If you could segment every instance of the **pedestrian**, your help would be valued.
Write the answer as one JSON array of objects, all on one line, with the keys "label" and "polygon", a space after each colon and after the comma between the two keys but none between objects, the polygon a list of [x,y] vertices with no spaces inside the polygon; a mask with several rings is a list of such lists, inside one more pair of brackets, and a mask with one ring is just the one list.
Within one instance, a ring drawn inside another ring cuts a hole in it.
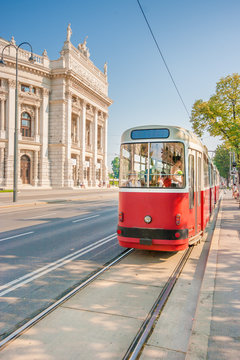
[{"label": "pedestrian", "polygon": [[239,192],[236,184],[234,183],[232,187],[232,194],[233,198],[237,200],[239,197]]}]

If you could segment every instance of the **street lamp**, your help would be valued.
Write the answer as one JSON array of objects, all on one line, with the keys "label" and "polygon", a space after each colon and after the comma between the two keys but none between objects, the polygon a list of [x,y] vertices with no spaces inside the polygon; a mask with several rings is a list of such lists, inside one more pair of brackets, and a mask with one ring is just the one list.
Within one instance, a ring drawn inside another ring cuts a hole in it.
[{"label": "street lamp", "polygon": [[16,78],[15,99],[15,119],[14,138],[14,163],[13,194],[13,202],[17,202],[18,181],[18,51],[21,46],[25,44],[29,46],[31,50],[31,54],[29,58],[29,62],[34,62],[34,60],[32,48],[31,44],[27,42],[22,42],[19,46],[15,45],[15,43],[10,43],[4,47],[2,51],[2,55],[0,60],[0,64],[5,65],[4,59],[3,58],[4,50],[8,47],[14,47],[16,51]]}]

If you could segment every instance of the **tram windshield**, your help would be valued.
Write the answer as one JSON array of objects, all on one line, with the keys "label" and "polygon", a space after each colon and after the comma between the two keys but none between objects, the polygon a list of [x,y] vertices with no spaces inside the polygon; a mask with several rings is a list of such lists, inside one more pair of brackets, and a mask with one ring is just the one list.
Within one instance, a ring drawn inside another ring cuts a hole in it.
[{"label": "tram windshield", "polygon": [[120,164],[120,172],[119,187],[143,187],[174,188],[185,188],[185,174],[184,151],[184,145],[179,142],[161,142],[155,143],[137,143],[121,144]]}]

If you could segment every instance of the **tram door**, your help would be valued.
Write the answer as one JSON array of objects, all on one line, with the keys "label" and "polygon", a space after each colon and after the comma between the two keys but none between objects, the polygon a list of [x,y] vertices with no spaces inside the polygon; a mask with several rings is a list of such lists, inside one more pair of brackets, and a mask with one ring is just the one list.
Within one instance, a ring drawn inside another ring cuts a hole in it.
[{"label": "tram door", "polygon": [[196,185],[196,233],[198,233],[201,231],[202,227],[202,199],[201,195],[202,181],[202,155],[200,152],[196,152],[196,174],[197,178]]},{"label": "tram door", "polygon": [[201,153],[194,150],[189,149],[188,169],[189,173],[189,204],[191,223],[189,236],[191,237],[195,235],[201,231],[201,164],[202,160],[201,157]]}]

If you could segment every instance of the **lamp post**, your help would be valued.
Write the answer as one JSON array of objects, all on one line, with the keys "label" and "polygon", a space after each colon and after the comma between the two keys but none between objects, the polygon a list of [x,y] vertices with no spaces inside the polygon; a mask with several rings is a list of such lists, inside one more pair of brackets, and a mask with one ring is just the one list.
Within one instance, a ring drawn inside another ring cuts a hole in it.
[{"label": "lamp post", "polygon": [[3,58],[4,50],[9,47],[14,47],[16,51],[16,78],[15,99],[15,117],[14,138],[14,167],[13,188],[13,202],[17,202],[18,181],[18,51],[21,46],[25,44],[29,46],[31,50],[31,54],[29,58],[29,61],[34,62],[33,53],[31,44],[27,42],[23,42],[17,46],[15,43],[11,42],[3,48],[2,53],[1,59],[0,60],[0,64],[5,65]]}]

